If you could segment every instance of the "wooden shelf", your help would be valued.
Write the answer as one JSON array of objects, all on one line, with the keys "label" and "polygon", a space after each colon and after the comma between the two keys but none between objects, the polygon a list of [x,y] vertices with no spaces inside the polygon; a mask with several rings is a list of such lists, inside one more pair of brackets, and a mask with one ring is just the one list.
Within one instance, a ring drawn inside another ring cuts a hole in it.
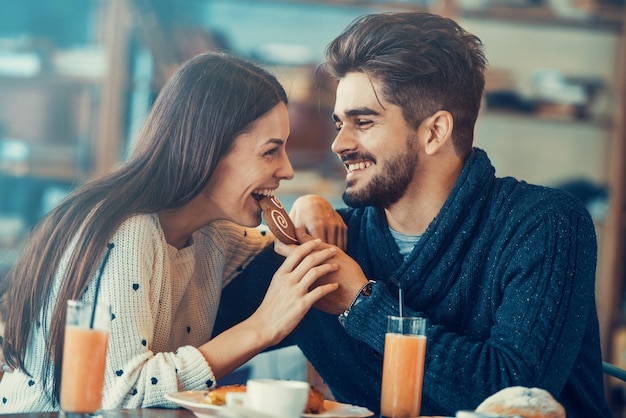
[{"label": "wooden shelf", "polygon": [[331,6],[344,7],[357,7],[377,9],[385,8],[391,10],[429,10],[428,1],[407,1],[395,0],[391,1],[369,0],[264,0],[273,3],[296,4],[307,4]]},{"label": "wooden shelf", "polygon": [[455,10],[459,17],[487,19],[527,25],[544,25],[595,30],[600,29],[604,30],[621,31],[623,26],[622,17],[624,6],[608,6],[604,5],[596,7],[589,11],[589,17],[581,19],[560,17],[547,5],[536,6],[532,5],[509,6],[501,5],[490,5],[479,8],[468,9],[457,6],[455,1],[445,0],[434,1],[368,0],[264,0],[270,3],[322,5],[341,7],[357,7],[378,10],[394,11],[411,10],[434,11],[439,13],[443,10]]},{"label": "wooden shelf", "polygon": [[590,119],[574,119],[545,116],[535,113],[510,110],[491,109],[485,106],[481,111],[481,116],[492,117],[499,117],[524,120],[537,124],[536,123],[577,125],[597,127],[598,129],[607,130],[612,128],[613,123],[610,117]]},{"label": "wooden shelf", "polygon": [[623,26],[622,17],[621,19],[622,12],[618,12],[614,9],[603,9],[595,13],[590,13],[589,18],[578,19],[561,17],[554,13],[550,7],[546,6],[522,6],[518,7],[506,6],[488,6],[483,9],[469,10],[462,10],[459,16],[467,18],[476,18],[510,22],[514,24],[535,25],[565,27],[594,30],[600,30],[621,31]]},{"label": "wooden shelf", "polygon": [[[626,313],[622,309],[623,303],[624,281],[626,273],[626,122],[625,118],[626,106],[626,32],[623,31],[621,37],[618,76],[615,93],[617,100],[615,111],[614,125],[609,165],[610,171],[609,210],[601,243],[602,249],[598,262],[599,278],[597,285],[598,307],[603,358],[616,364],[623,364],[624,352],[614,352],[619,349],[615,344],[619,331],[626,323]],[[620,14],[626,23],[626,11]],[[607,381],[607,391],[611,390],[611,383]]]},{"label": "wooden shelf", "polygon": [[[123,128],[124,120],[127,64],[126,59],[129,38],[128,27],[127,0],[108,2],[94,0],[89,3],[89,15],[93,20],[86,45],[79,48],[46,50],[46,56],[40,56],[37,64],[37,53],[15,52],[15,66],[5,66],[0,74],[0,89],[3,93],[0,104],[0,120],[3,126],[0,139],[5,137],[24,142],[29,147],[28,158],[22,161],[1,161],[0,171],[9,174],[66,181],[79,184],[96,174],[107,171],[119,162],[124,140]],[[19,72],[23,66],[24,74]]]},{"label": "wooden shelf", "polygon": [[23,160],[17,161],[0,161],[0,174],[5,174],[16,177],[25,177],[44,178],[63,181],[72,182],[83,180],[86,176],[86,170],[80,170],[81,158],[78,145],[46,144],[43,142],[29,144],[29,156]]},{"label": "wooden shelf", "polygon": [[4,73],[0,72],[0,82],[5,84],[9,83],[13,85],[27,84],[32,85],[36,84],[40,85],[51,84],[75,84],[84,85],[101,84],[103,80],[103,77],[85,74],[85,75],[59,73],[50,71],[51,72],[44,72],[30,76],[23,76],[16,74]]}]

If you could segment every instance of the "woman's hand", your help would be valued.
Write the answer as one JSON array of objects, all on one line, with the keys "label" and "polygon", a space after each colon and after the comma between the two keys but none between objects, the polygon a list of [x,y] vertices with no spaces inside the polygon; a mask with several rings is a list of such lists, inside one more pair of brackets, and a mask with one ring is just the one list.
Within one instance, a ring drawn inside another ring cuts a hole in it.
[{"label": "woman's hand", "polygon": [[347,243],[347,227],[341,217],[327,200],[317,195],[308,194],[297,198],[292,207],[290,212],[290,216],[297,227],[302,227],[312,236],[330,244],[335,245],[345,251]]},{"label": "woman's hand", "polygon": [[[349,306],[361,288],[368,280],[358,263],[339,248],[336,248],[336,253],[329,261],[339,266],[339,268],[320,277],[315,281],[314,286],[321,286],[333,283],[339,284],[338,289],[324,297],[320,298],[314,305],[314,307],[330,314],[338,315],[344,312]],[[277,240],[275,243],[274,248],[277,253],[286,257],[290,256],[300,247],[297,245],[289,245],[282,243]],[[308,242],[314,238],[307,234],[302,229],[297,228],[296,233],[299,242]],[[318,251],[334,247],[325,243],[321,243],[318,248]]]},{"label": "woman's hand", "polygon": [[337,253],[336,247],[319,248],[323,241],[317,239],[312,239],[300,245],[293,245],[293,250],[276,271],[261,304],[251,316],[216,336],[198,348],[211,366],[214,376],[219,380],[263,350],[280,342],[293,330],[315,303],[338,288],[336,283],[325,283],[319,286],[313,286],[318,278],[333,272],[337,269],[337,265],[328,261]]},{"label": "woman's hand", "polygon": [[[319,285],[315,283],[319,278],[337,270],[337,264],[328,262],[334,257],[338,250],[336,247],[323,244],[320,239],[311,239],[300,245],[293,245],[293,249],[274,275],[266,294],[260,306],[249,319],[254,321],[264,329],[262,335],[269,336],[271,345],[279,342],[292,331],[314,304],[338,288],[338,284],[328,281]],[[325,245],[324,249],[320,249],[321,245]]]}]

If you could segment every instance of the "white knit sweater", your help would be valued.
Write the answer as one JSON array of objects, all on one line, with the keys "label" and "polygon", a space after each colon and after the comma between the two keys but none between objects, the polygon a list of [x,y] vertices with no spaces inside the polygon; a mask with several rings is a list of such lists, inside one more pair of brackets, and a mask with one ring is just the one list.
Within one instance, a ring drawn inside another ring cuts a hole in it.
[{"label": "white knit sweater", "polygon": [[[114,245],[102,276],[98,300],[111,303],[112,319],[106,368],[103,409],[149,407],[175,407],[163,398],[165,393],[189,390],[204,390],[217,384],[209,365],[196,347],[210,340],[222,289],[261,249],[274,242],[271,233],[262,229],[246,228],[224,221],[214,222],[193,234],[191,245],[179,251],[167,244],[157,216],[153,214],[133,216],[123,223],[112,238]],[[49,411],[55,409],[42,388],[42,366],[45,359],[45,336],[43,327],[34,326],[26,359],[27,368],[32,376],[16,371],[5,375],[0,383],[0,413],[10,413],[34,411]],[[83,299],[94,300],[94,286],[90,286]],[[45,331],[49,325],[49,319],[44,319]]]}]

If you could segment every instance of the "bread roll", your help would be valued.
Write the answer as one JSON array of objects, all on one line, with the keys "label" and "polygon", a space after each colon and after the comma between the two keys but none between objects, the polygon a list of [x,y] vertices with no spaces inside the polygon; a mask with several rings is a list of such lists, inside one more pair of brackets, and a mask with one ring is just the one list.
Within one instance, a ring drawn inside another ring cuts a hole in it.
[{"label": "bread roll", "polygon": [[560,403],[546,390],[539,388],[530,388],[519,386],[514,386],[503,389],[487,398],[476,408],[476,412],[496,414],[505,417],[517,416],[525,418],[565,418],[566,414],[564,409]]}]

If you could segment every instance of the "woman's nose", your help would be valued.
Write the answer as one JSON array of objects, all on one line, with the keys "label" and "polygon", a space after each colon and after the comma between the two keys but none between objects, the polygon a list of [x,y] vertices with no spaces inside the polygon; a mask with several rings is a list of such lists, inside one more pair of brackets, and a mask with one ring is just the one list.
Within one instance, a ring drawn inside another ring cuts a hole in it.
[{"label": "woman's nose", "polygon": [[286,153],[283,153],[284,157],[281,160],[281,162],[277,171],[277,176],[283,179],[289,180],[294,177],[294,170],[292,165]]}]

